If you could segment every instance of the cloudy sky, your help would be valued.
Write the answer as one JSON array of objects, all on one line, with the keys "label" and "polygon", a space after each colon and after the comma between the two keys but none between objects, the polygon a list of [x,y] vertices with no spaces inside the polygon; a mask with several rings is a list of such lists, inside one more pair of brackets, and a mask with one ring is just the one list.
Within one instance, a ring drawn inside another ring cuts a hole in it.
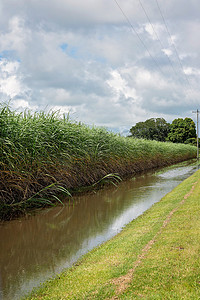
[{"label": "cloudy sky", "polygon": [[191,112],[200,107],[200,17],[199,0],[60,0],[0,0],[0,98],[2,103],[11,99],[10,105],[15,109],[20,110],[26,109],[37,110],[59,110],[64,113],[69,113],[72,119],[91,125],[103,126],[121,132],[128,130],[137,122],[154,117],[163,117],[169,122],[178,117],[191,117],[195,120],[195,115]]}]

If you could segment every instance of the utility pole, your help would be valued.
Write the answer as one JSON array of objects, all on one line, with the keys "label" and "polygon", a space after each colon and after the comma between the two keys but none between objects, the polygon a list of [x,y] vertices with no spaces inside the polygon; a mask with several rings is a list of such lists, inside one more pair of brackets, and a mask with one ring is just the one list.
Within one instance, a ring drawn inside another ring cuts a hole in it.
[{"label": "utility pole", "polygon": [[197,161],[199,161],[199,136],[198,123],[199,123],[198,119],[200,111],[197,109],[196,111],[192,111],[192,113],[196,113],[197,115]]}]

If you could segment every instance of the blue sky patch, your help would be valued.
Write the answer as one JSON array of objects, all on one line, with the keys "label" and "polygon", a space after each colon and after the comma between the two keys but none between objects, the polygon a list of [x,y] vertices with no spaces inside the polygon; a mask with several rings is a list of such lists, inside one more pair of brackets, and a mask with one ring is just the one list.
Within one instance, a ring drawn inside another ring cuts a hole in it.
[{"label": "blue sky patch", "polygon": [[12,50],[5,50],[1,52],[0,53],[0,60],[5,59],[10,60],[14,60],[20,62],[21,62],[21,58],[20,60],[19,57],[17,57],[16,51]]},{"label": "blue sky patch", "polygon": [[71,57],[75,59],[79,59],[92,60],[101,63],[106,63],[106,59],[104,57],[91,55],[90,53],[84,55],[83,53],[82,56],[78,50],[78,47],[74,46],[70,46],[69,44],[65,43],[64,43],[60,45],[61,50],[66,54]]},{"label": "blue sky patch", "polygon": [[61,50],[65,53],[67,54],[71,57],[77,59],[82,57],[79,55],[78,54],[78,48],[74,46],[70,46],[66,43],[64,43],[60,45]]},{"label": "blue sky patch", "polygon": [[64,52],[66,52],[67,48],[68,48],[68,44],[66,43],[64,43],[60,45],[61,50]]}]

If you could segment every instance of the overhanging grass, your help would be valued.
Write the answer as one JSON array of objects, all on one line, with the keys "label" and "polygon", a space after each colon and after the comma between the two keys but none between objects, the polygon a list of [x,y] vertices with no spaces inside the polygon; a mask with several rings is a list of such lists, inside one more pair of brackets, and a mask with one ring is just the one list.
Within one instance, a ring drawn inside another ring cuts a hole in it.
[{"label": "overhanging grass", "polygon": [[196,157],[196,147],[189,145],[166,143],[128,138],[122,137],[118,135],[107,131],[103,128],[89,127],[83,124],[72,122],[67,118],[59,116],[59,113],[51,113],[39,112],[32,115],[28,110],[20,114],[10,110],[9,106],[5,106],[0,109],[0,217],[4,218],[12,213],[24,210],[31,207],[35,207],[45,205],[56,201],[58,193],[62,193],[69,194],[68,191],[73,192],[73,190],[80,187],[93,185],[109,174],[117,173],[121,177],[155,167],[168,165],[192,158]]},{"label": "overhanging grass", "polygon": [[[27,299],[110,299],[200,299],[200,291],[199,287],[200,281],[200,255],[199,236],[200,220],[199,216],[200,188],[200,171],[198,171],[168,194],[159,202],[155,204],[141,216],[127,225],[123,231],[112,239],[84,256],[76,265],[44,284],[42,288],[28,297]],[[145,248],[153,239],[154,241],[149,248]],[[129,275],[132,269],[136,266],[130,277]],[[163,227],[163,225],[167,220],[167,225]]]}]

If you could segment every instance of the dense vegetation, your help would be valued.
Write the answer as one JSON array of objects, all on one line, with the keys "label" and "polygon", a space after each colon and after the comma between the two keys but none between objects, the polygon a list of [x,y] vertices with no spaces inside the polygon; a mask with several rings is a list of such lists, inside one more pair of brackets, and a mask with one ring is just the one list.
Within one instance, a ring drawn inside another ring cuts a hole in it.
[{"label": "dense vegetation", "polygon": [[183,119],[179,118],[174,120],[173,121],[171,125],[170,123],[170,128],[169,133],[167,137],[167,140],[172,142],[181,143],[195,143],[196,146],[197,137],[196,132],[196,128],[195,124],[191,118],[187,118]]},{"label": "dense vegetation", "polygon": [[58,113],[48,113],[40,112],[32,114],[27,111],[19,114],[11,110],[7,105],[0,109],[0,218],[7,218],[11,212],[13,213],[25,210],[29,208],[50,204],[55,201],[60,201],[59,193],[67,194],[75,189],[80,187],[93,185],[100,181],[102,178],[107,179],[112,177],[107,174],[118,173],[121,177],[155,167],[167,165],[195,157],[196,155],[196,149],[194,146],[126,138],[113,133],[109,132],[102,128],[91,128],[80,123],[74,123],[64,116],[61,118]]},{"label": "dense vegetation", "polygon": [[166,122],[166,120],[162,118],[152,118],[150,119],[149,119],[144,122],[139,122],[134,126],[130,129],[131,136],[135,137],[136,138],[141,138],[151,140],[163,141],[163,143],[166,139],[170,130],[170,124]]},{"label": "dense vegetation", "polygon": [[143,122],[139,122],[134,126],[130,129],[130,132],[132,137],[148,139],[149,140],[166,141],[170,141],[174,143],[179,143],[192,144],[196,145],[197,141],[196,128],[194,121],[190,118],[184,118],[186,119],[179,118],[174,120],[171,124],[166,122],[166,120],[162,118],[152,118]]}]

